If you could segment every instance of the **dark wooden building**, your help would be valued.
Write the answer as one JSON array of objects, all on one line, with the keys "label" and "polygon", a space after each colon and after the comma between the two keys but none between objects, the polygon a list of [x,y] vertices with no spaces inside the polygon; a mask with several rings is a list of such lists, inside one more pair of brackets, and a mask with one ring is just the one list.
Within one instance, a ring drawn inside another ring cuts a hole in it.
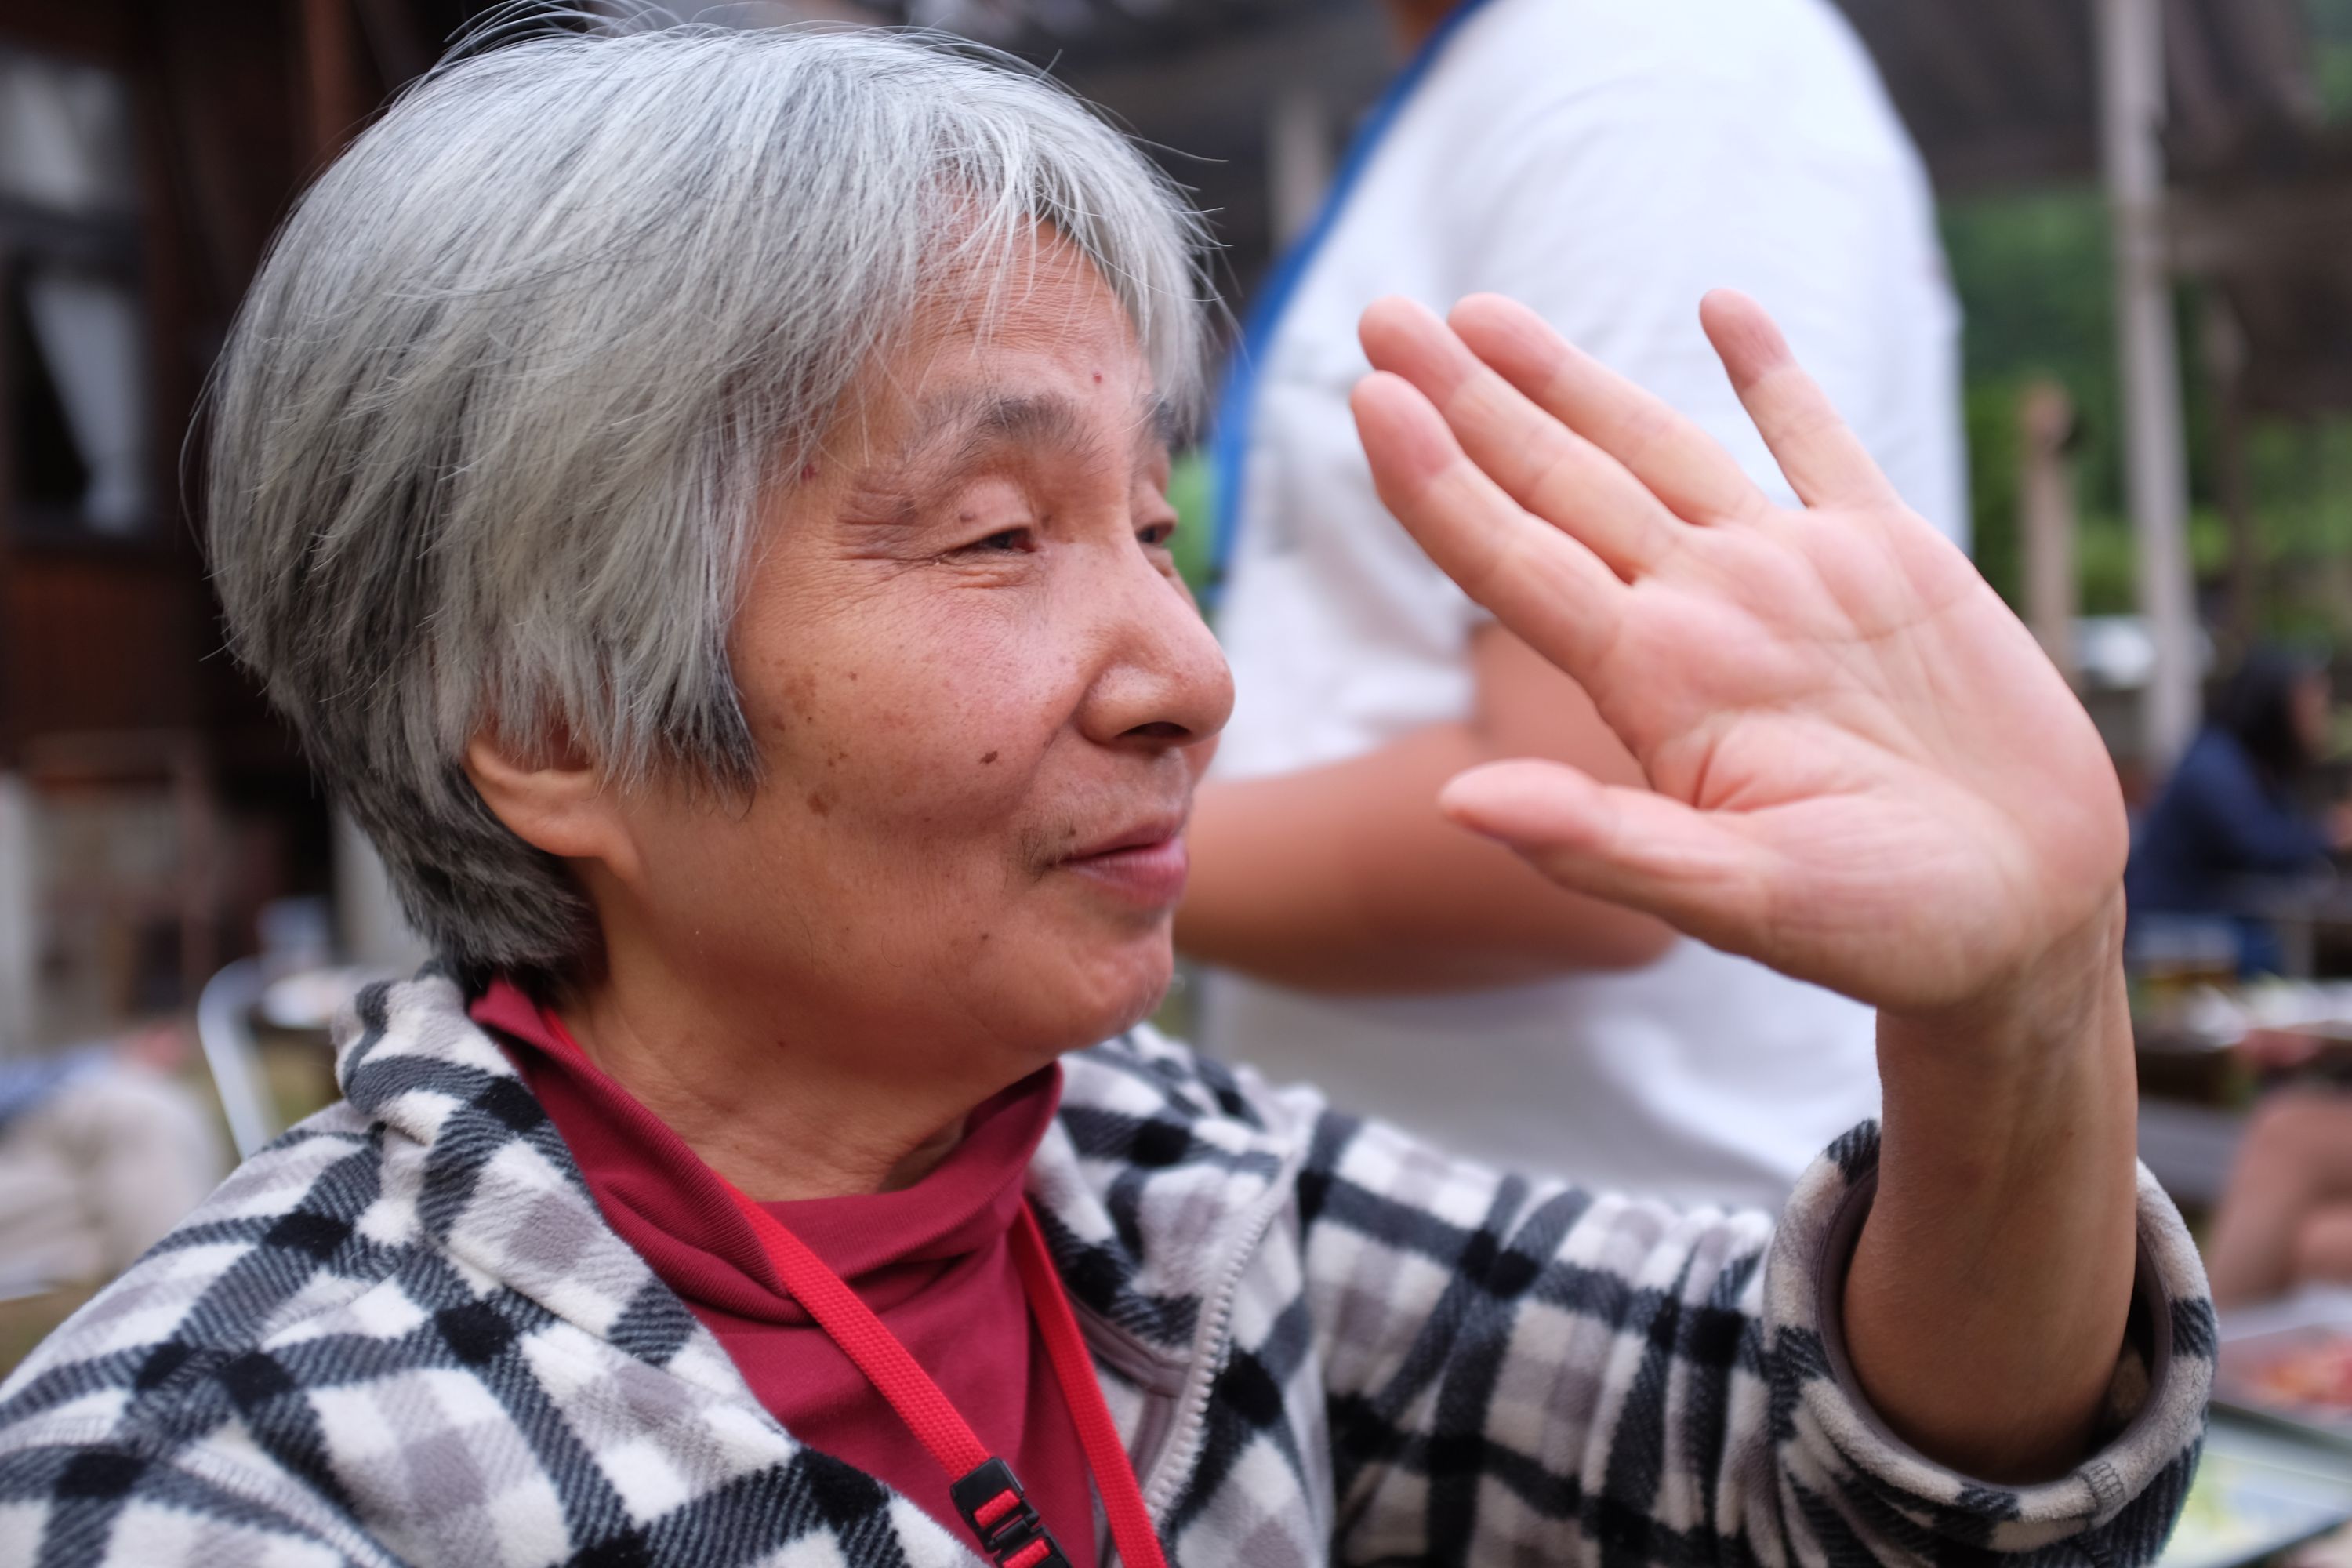
[{"label": "dark wooden building", "polygon": [[201,447],[186,439],[209,365],[271,233],[298,191],[390,89],[428,65],[465,7],[396,0],[11,0],[0,5],[0,1052],[187,1002],[210,968],[252,945],[254,912],[269,898],[326,889],[327,816],[286,736],[226,658],[198,545]]}]

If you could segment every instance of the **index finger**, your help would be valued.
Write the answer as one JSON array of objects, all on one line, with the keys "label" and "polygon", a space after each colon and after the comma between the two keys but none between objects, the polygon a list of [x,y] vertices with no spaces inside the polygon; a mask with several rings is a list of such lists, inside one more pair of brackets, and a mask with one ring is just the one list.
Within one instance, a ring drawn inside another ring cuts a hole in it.
[{"label": "index finger", "polygon": [[1479,358],[1558,419],[1608,453],[1685,521],[1701,524],[1754,518],[1770,504],[1727,451],[1694,423],[1656,396],[1577,349],[1530,308],[1500,295],[1476,294],[1462,300],[1449,315],[1449,324]]},{"label": "index finger", "polygon": [[1376,371],[1358,383],[1349,401],[1381,500],[1442,570],[1538,652],[1590,687],[1588,675],[1616,634],[1625,586],[1606,563],[1568,532],[1525,511],[1465,454],[1453,432],[1421,391],[1393,373]]}]

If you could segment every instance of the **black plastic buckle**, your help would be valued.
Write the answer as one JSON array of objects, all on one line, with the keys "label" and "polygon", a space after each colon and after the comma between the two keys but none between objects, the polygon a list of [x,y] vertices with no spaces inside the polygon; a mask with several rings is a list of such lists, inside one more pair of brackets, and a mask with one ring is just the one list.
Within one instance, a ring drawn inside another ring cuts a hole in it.
[{"label": "black plastic buckle", "polygon": [[[975,1533],[982,1548],[1000,1568],[1009,1568],[1019,1558],[1021,1568],[1069,1568],[1068,1561],[1027,1500],[1016,1476],[1003,1459],[992,1458],[950,1485],[950,1497],[960,1514]],[[1040,1542],[1046,1548],[1043,1555],[1021,1556]]]}]

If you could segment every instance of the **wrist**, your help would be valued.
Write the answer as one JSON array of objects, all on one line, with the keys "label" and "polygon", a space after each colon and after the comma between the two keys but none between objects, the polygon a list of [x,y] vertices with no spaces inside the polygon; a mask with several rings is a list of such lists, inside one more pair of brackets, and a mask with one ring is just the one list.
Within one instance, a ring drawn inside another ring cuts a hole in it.
[{"label": "wrist", "polygon": [[1954,1053],[1971,1059],[1976,1068],[2034,1061],[2112,1034],[2118,1021],[2128,1026],[2122,963],[2126,902],[2119,884],[2077,926],[2043,944],[2025,960],[1958,1001],[1928,1008],[1881,1010],[1879,1030],[1882,1051]]},{"label": "wrist", "polygon": [[2127,995],[2122,969],[2123,901],[2119,888],[2074,930],[2041,945],[2032,959],[1958,1003],[1932,1009],[1881,1012],[1878,1033],[1885,1135],[1884,1174],[1930,1187],[1982,1185],[1987,1190],[2037,1186],[2059,1150],[2089,1160],[2116,1201],[2129,1205],[2135,1152],[2137,1090]]},{"label": "wrist", "polygon": [[1864,1389],[1895,1430],[1932,1458],[1993,1480],[2034,1480],[2059,1475],[2082,1456],[2100,1409],[2127,1317],[2136,1245],[2135,1084],[2121,958],[2122,905],[2119,891],[2062,939],[2042,944],[2031,961],[1951,1007],[1880,1014],[1884,1116],[1876,1203],[1857,1247],[1844,1292],[1850,1350]]}]

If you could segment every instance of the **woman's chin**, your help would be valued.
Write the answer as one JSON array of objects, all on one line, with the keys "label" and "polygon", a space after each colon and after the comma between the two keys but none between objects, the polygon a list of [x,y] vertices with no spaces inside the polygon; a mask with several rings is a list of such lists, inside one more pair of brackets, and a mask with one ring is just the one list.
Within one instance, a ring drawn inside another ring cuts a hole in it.
[{"label": "woman's chin", "polygon": [[1154,937],[1107,945],[1066,968],[1058,985],[1062,1027],[1055,1031],[1070,1050],[1112,1037],[1151,1016],[1166,994],[1173,973],[1172,945],[1164,923]]}]

